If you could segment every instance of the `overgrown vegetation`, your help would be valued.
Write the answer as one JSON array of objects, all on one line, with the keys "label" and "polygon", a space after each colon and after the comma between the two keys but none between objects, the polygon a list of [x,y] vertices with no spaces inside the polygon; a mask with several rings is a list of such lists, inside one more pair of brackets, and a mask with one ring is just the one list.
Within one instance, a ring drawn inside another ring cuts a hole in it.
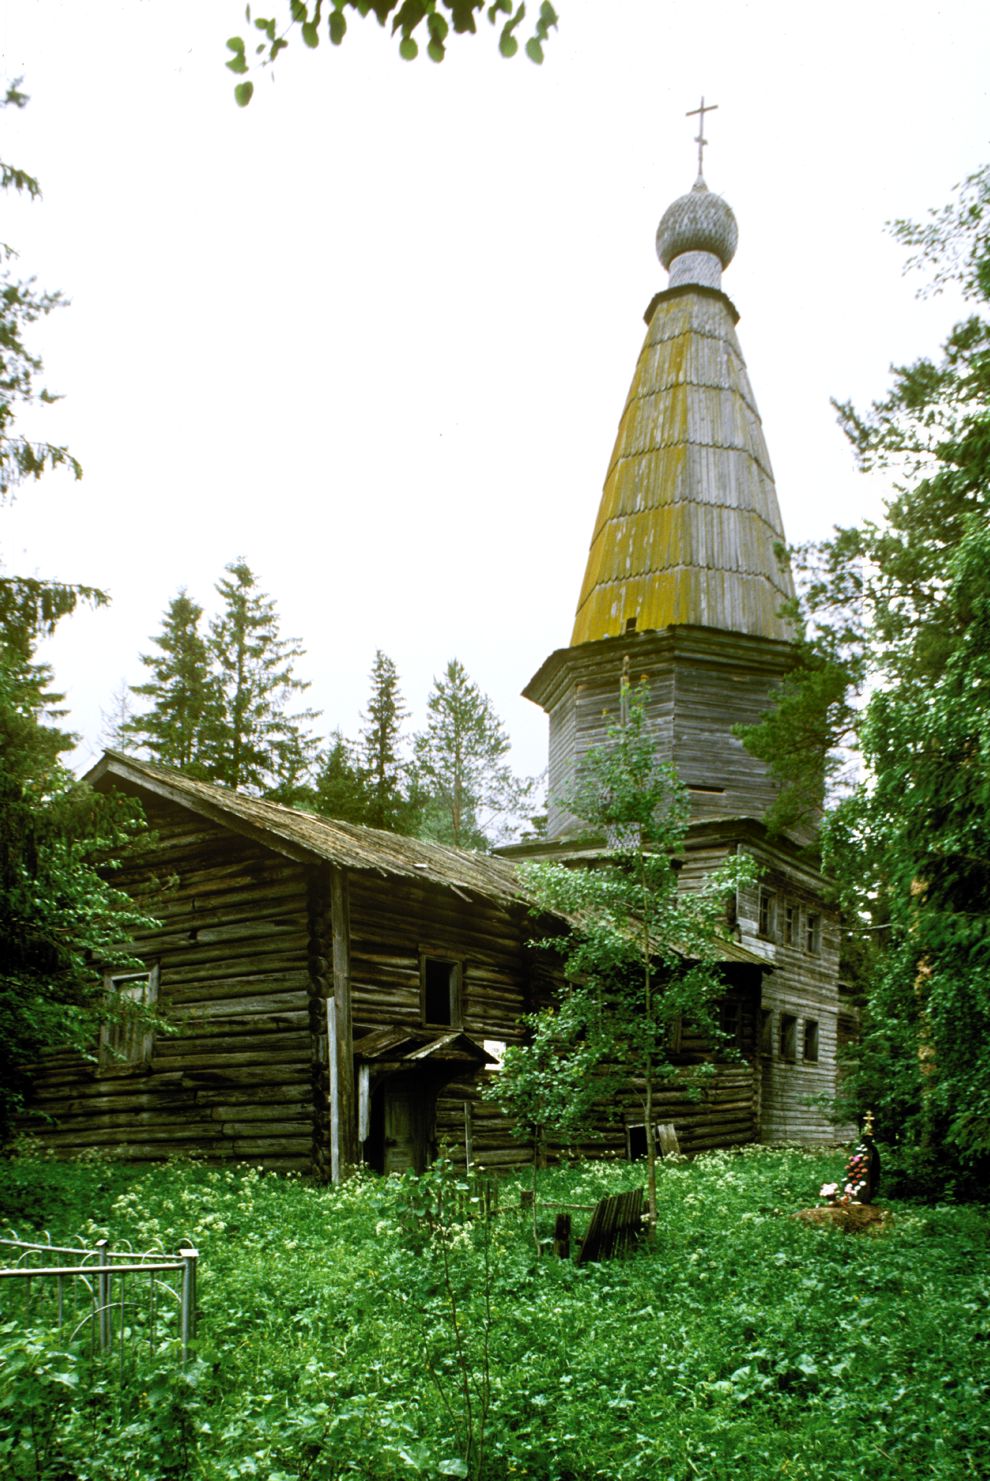
[{"label": "overgrown vegetation", "polygon": [[541,1160],[548,1140],[575,1134],[605,1096],[619,1092],[631,1074],[639,1087],[646,1144],[647,1198],[651,1231],[657,1217],[655,1099],[663,1083],[678,1073],[673,1059],[677,1030],[682,1020],[705,1027],[713,1041],[719,1040],[711,1009],[726,987],[719,966],[721,937],[727,932],[727,904],[739,885],[754,878],[754,861],[743,855],[725,861],[692,890],[678,888],[678,857],[686,838],[690,808],[687,795],[674,767],[658,758],[656,737],[647,723],[648,685],[632,686],[625,674],[620,682],[618,715],[607,728],[605,742],[586,751],[565,804],[599,848],[590,868],[552,861],[523,865],[520,874],[532,899],[570,924],[567,932],[537,942],[562,960],[565,980],[557,1005],[527,1017],[528,1042],[507,1049],[500,1075],[491,1083],[490,1094],[513,1119],[517,1133],[532,1143],[535,1160]]},{"label": "overgrown vegetation", "polygon": [[894,491],[880,520],[863,522],[799,552],[806,579],[799,666],[784,683],[779,707],[745,737],[748,747],[767,760],[785,786],[776,821],[786,826],[819,805],[822,779],[834,779],[852,747],[860,752],[860,777],[840,790],[823,828],[824,868],[838,883],[852,944],[845,970],[861,987],[865,1008],[861,1046],[844,1086],[857,1107],[876,1106],[880,1136],[897,1146],[912,1186],[936,1195],[947,1174],[985,1188],[990,1162],[990,999],[986,987],[990,945],[990,549],[990,234],[990,166],[962,184],[957,199],[922,223],[895,222],[894,235],[917,254],[909,265],[926,269],[934,291],[951,283],[968,303],[969,315],[950,330],[940,357],[894,368],[891,393],[862,413],[847,403],[836,408],[862,468],[888,471]]},{"label": "overgrown vegetation", "polygon": [[[212,1170],[192,1165],[133,1170],[116,1164],[12,1160],[0,1167],[0,1219],[68,1235],[99,1215],[87,1232],[172,1247],[191,1239],[202,1252],[198,1357],[184,1373],[164,1354],[133,1353],[123,1376],[5,1320],[0,1385],[0,1471],[34,1481],[263,1477],[268,1481],[455,1476],[624,1481],[647,1477],[954,1478],[984,1476],[990,1467],[990,1326],[987,1267],[990,1224],[986,1208],[900,1205],[890,1232],[873,1238],[809,1229],[788,1217],[842,1169],[844,1156],[750,1149],[660,1167],[658,1243],[626,1259],[588,1268],[535,1255],[516,1190],[503,1183],[495,1217],[478,1218],[478,1191],[441,1172],[422,1180],[358,1178],[336,1191],[250,1169]],[[623,1163],[552,1170],[540,1175],[539,1199],[590,1205],[602,1192],[635,1185],[643,1170]],[[549,1234],[554,1211],[540,1214]]]}]

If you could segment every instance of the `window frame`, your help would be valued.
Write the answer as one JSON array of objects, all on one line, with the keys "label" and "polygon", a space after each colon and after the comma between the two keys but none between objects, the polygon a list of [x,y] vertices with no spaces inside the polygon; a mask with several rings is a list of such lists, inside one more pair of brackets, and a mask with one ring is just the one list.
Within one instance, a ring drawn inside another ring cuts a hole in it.
[{"label": "window frame", "polygon": [[776,938],[777,893],[766,887],[761,886],[759,891],[757,924],[759,938],[773,942]]},{"label": "window frame", "polygon": [[[100,1025],[98,1052],[98,1072],[109,1074],[138,1073],[150,1065],[154,1050],[155,1032],[153,1026],[124,1021],[105,1022]],[[123,993],[140,1008],[154,1011],[158,1001],[160,972],[158,963],[154,961],[139,971],[107,969],[103,973],[105,992],[108,999],[115,993]],[[122,984],[141,984],[139,995],[126,988]]]},{"label": "window frame", "polygon": [[780,1017],[778,1041],[779,1045],[779,1056],[782,1061],[788,1063],[797,1063],[797,1029],[798,1019],[797,1015],[781,1011]]},{"label": "window frame", "polygon": [[803,1023],[802,1042],[802,1062],[809,1063],[818,1063],[820,1058],[820,1028],[818,1019],[805,1018]]},{"label": "window frame", "polygon": [[783,941],[785,945],[796,948],[799,944],[801,939],[801,914],[800,907],[793,901],[786,901],[784,907]]},{"label": "window frame", "polygon": [[[419,960],[420,990],[420,1017],[422,1025],[427,1028],[445,1028],[451,1030],[461,1030],[463,1023],[463,960],[433,949],[421,949]],[[448,970],[449,1018],[444,1020],[428,1016],[429,996],[437,988],[428,982],[429,967],[434,964],[444,965]]]},{"label": "window frame", "polygon": [[804,926],[804,947],[808,955],[818,956],[821,952],[821,915],[816,912],[808,912],[805,917]]}]

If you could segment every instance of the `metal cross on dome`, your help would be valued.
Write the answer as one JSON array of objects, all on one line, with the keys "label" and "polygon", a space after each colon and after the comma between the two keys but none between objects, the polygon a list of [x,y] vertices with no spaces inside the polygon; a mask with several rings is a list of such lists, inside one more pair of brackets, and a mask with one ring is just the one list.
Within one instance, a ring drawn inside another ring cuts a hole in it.
[{"label": "metal cross on dome", "polygon": [[700,115],[699,128],[699,133],[695,140],[698,145],[698,177],[703,177],[703,150],[708,141],[704,137],[704,116],[706,112],[715,111],[719,105],[706,105],[703,95],[698,109],[688,111],[685,116],[693,116]]}]

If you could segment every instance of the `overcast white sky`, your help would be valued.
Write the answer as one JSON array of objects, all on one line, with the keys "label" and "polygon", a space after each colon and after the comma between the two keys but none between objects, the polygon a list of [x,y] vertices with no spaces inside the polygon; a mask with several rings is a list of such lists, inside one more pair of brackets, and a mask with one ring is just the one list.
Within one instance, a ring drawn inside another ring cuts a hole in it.
[{"label": "overcast white sky", "polygon": [[955,183],[987,160],[990,135],[990,5],[890,0],[851,4],[564,0],[543,68],[499,58],[493,33],[454,41],[444,65],[404,63],[374,21],[353,21],[343,47],[311,53],[295,43],[244,113],[234,107],[224,41],[244,26],[241,0],[4,0],[0,16],[3,73],[24,78],[31,106],[1,116],[0,153],[41,178],[42,204],[3,203],[3,236],[20,250],[23,269],[73,300],[35,333],[50,387],[66,396],[33,430],[69,445],[86,468],[83,483],[48,476],[0,515],[0,550],[7,569],[107,587],[113,608],[69,619],[47,650],[90,762],[115,689],[144,677],[139,659],[181,585],[211,612],[214,585],[229,561],[243,555],[308,653],[300,668],[326,728],[357,734],[376,647],[394,657],[416,723],[434,674],[455,654],[492,698],[512,737],[519,771],[545,766],[545,718],[518,693],[550,651],[567,643],[608,457],[644,331],[642,311],[666,280],[652,245],[659,215],[694,179],[696,121],[684,117],[703,94],[719,108],[707,118],[707,182],[734,206],[741,243],[723,284],[742,315],[738,330],[766,430],[788,537],[811,539],[875,506],[880,491],[856,473],[828,401],[831,394],[863,403],[885,392],[888,366],[936,349],[954,309],[945,299],[919,304],[883,222],[945,203]]}]

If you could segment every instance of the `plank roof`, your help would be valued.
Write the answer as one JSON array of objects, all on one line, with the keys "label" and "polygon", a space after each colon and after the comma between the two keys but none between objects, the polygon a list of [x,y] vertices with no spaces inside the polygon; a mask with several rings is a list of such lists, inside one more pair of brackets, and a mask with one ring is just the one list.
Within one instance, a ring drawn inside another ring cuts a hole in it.
[{"label": "plank roof", "polygon": [[152,793],[251,838],[280,853],[303,862],[324,861],[343,868],[429,883],[466,896],[482,897],[504,905],[529,903],[521,888],[513,865],[509,861],[485,854],[403,836],[375,828],[328,819],[187,776],[178,771],[109,750],[85,777],[90,784],[103,791],[116,784],[125,790]]}]

